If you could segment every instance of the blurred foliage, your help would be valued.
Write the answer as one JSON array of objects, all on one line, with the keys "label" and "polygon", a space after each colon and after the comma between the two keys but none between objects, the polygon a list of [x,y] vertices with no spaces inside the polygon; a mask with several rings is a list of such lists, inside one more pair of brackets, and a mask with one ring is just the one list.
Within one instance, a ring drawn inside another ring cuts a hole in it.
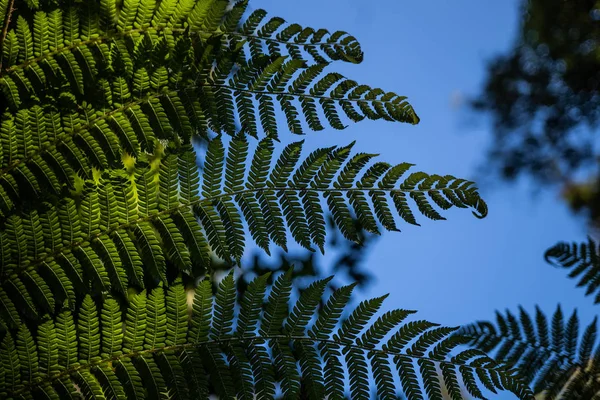
[{"label": "blurred foliage", "polygon": [[564,184],[561,195],[573,212],[581,215],[587,219],[590,230],[590,236],[597,240],[600,239],[600,175],[597,174],[581,182],[568,181]]},{"label": "blurred foliage", "polygon": [[493,128],[493,141],[489,151],[488,168],[510,182],[522,176],[532,178],[539,185],[557,184],[562,186],[562,197],[573,211],[583,215],[596,235],[600,226],[600,176],[597,134],[600,121],[600,1],[594,0],[567,1],[563,0],[523,0],[521,4],[521,21],[516,40],[510,50],[492,59],[487,66],[487,77],[481,93],[471,102],[474,109],[491,117]]},{"label": "blurred foliage", "polygon": [[472,102],[474,109],[490,115],[493,122],[494,140],[490,150],[491,165],[506,179],[511,180],[526,174],[542,184],[561,182],[571,179],[574,173],[596,165],[594,146],[600,115],[600,97],[598,93],[600,82],[600,1],[594,0],[524,0],[521,6],[521,23],[515,43],[509,51],[496,57],[489,62],[486,80],[481,93]]}]

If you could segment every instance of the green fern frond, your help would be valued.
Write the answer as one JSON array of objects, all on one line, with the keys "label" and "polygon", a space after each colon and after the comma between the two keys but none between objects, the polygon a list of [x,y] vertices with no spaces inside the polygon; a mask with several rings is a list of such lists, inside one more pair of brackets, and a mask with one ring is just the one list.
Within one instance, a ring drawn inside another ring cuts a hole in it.
[{"label": "green fern frond", "polygon": [[[339,329],[337,317],[327,312],[318,315],[316,305],[320,301],[326,281],[317,281],[293,304],[283,292],[288,292],[289,275],[285,274],[278,279],[265,305],[264,300],[266,277],[258,277],[239,304],[242,308],[239,318],[235,318],[235,285],[231,274],[221,283],[214,302],[209,283],[205,280],[195,291],[192,316],[188,318],[184,287],[179,283],[134,295],[126,309],[121,311],[113,299],[94,301],[88,296],[74,313],[66,309],[55,319],[5,335],[0,348],[3,364],[0,374],[0,394],[10,398],[47,395],[51,398],[62,398],[78,389],[86,396],[150,396],[165,392],[177,397],[214,390],[222,398],[252,398],[256,395],[275,394],[274,388],[280,385],[284,396],[296,396],[302,391],[309,398],[321,399],[335,394],[336,387],[346,394],[344,380],[348,379],[352,396],[368,396],[372,388],[395,397],[391,384],[398,368],[402,377],[410,375],[411,380],[423,379],[425,389],[412,383],[403,386],[404,395],[418,399],[426,393],[434,398],[441,396],[441,378],[433,372],[439,365],[447,371],[444,377],[447,385],[459,385],[462,381],[472,393],[478,393],[491,383],[490,390],[510,390],[520,398],[530,398],[530,392],[504,367],[496,364],[481,352],[469,350],[450,358],[437,356],[432,350],[449,337],[448,332],[426,330],[410,337],[426,344],[420,353],[389,347],[383,339],[399,329],[409,334],[414,332],[401,322],[410,312],[399,310],[390,312],[371,323],[372,312],[365,314],[360,305],[354,313],[362,316],[349,320]],[[327,309],[347,309],[349,299],[346,295],[351,288],[345,286],[332,294]],[[330,333],[319,332],[317,337],[306,333],[316,328],[309,323],[318,316],[321,326],[333,326]],[[329,365],[346,366],[339,375],[328,373]],[[360,333],[367,329],[360,338],[344,336],[343,330]],[[478,380],[488,376],[496,376],[490,382]],[[370,372],[376,376],[375,383],[368,379]],[[267,355],[267,351],[273,353],[274,364]],[[234,324],[243,328],[232,331]]]},{"label": "green fern frond", "polygon": [[597,323],[596,319],[585,328],[580,338],[579,333],[579,320],[575,310],[565,323],[560,305],[553,315],[550,324],[545,314],[537,307],[534,317],[520,307],[518,316],[508,311],[504,314],[496,313],[496,323],[481,321],[464,327],[458,332],[462,337],[469,338],[468,344],[494,356],[494,359],[514,368],[525,381],[541,399],[573,399],[594,398],[600,394],[597,384],[597,377],[600,370],[600,351],[597,347]]},{"label": "green fern frond", "polygon": [[432,219],[444,219],[435,208],[446,209],[452,206],[473,209],[476,216],[483,217],[487,212],[486,205],[471,182],[452,177],[414,173],[402,180],[410,165],[369,164],[374,155],[358,154],[350,157],[350,147],[319,149],[302,158],[302,142],[289,144],[276,158],[271,138],[261,141],[250,158],[247,143],[244,139],[232,139],[226,149],[221,139],[216,137],[209,144],[206,159],[202,166],[202,182],[198,182],[195,152],[188,146],[168,151],[154,164],[137,162],[132,175],[100,177],[98,184],[87,184],[77,201],[67,197],[54,203],[45,203],[37,210],[10,216],[4,229],[0,229],[0,256],[4,261],[0,282],[1,310],[9,324],[20,319],[14,309],[25,309],[27,315],[36,318],[39,308],[51,311],[65,299],[74,300],[76,293],[96,293],[112,289],[123,294],[131,284],[143,287],[150,281],[166,283],[169,267],[195,276],[210,268],[210,251],[224,259],[239,262],[246,247],[246,229],[258,245],[268,252],[271,242],[286,249],[288,231],[297,243],[312,251],[314,245],[323,251],[326,236],[324,214],[329,210],[343,235],[350,240],[358,239],[353,217],[372,232],[379,233],[379,226],[397,231],[397,223],[392,210],[405,222],[417,224],[408,199],[412,198],[419,212]]},{"label": "green fern frond", "polygon": [[[289,54],[300,61],[311,59],[316,63],[325,63],[338,60],[356,63],[362,62],[363,55],[359,44],[354,37],[343,31],[330,32],[325,29],[304,28],[297,24],[288,24],[281,18],[267,18],[266,11],[259,9],[243,19],[249,1],[236,1],[232,8],[228,8],[229,1],[224,0],[210,1],[187,0],[178,2],[174,1],[126,1],[118,5],[113,1],[103,0],[98,2],[91,2],[85,7],[81,7],[82,15],[76,21],[83,26],[86,38],[93,38],[100,33],[126,34],[134,37],[144,32],[169,28],[173,30],[182,29],[189,26],[194,33],[204,37],[214,34],[222,35],[233,47],[240,41],[247,42],[252,53],[262,54],[262,47],[266,47],[271,54]],[[1,19],[5,22],[9,1],[3,1]],[[46,56],[45,52],[36,52],[37,57]],[[72,34],[69,42],[76,41],[76,36]],[[32,3],[28,5],[34,10],[39,8]],[[39,20],[42,12],[37,12]],[[55,45],[52,50],[61,48]]]},{"label": "green fern frond", "polygon": [[586,296],[594,295],[594,303],[600,303],[600,261],[598,257],[598,245],[590,238],[587,243],[566,243],[562,242],[557,244],[546,251],[545,256],[546,261],[552,265],[569,270],[568,277],[572,279],[579,279],[576,286],[586,288]]},{"label": "green fern frond", "polygon": [[[307,68],[296,60],[283,57],[259,56],[245,63],[236,52],[231,60],[224,58],[219,60],[218,67],[198,72],[203,86],[199,90],[219,103],[221,110],[237,110],[244,128],[251,136],[257,136],[257,123],[255,115],[259,117],[263,130],[268,136],[278,137],[278,130],[275,111],[277,102],[285,117],[289,131],[301,135],[305,128],[318,131],[324,129],[323,120],[336,129],[345,129],[344,119],[355,123],[366,118],[374,120],[380,119],[415,124],[419,122],[419,118],[404,96],[359,84],[336,73],[324,73],[325,65],[318,64]],[[219,122],[216,118],[210,116],[212,130],[234,134],[233,128]]]},{"label": "green fern frond", "polygon": [[[248,1],[210,0],[101,0],[85,1],[31,0],[19,2],[0,0],[0,225],[0,397],[17,398],[206,398],[214,391],[223,398],[284,397],[368,397],[373,388],[383,398],[396,396],[394,371],[398,370],[405,396],[440,398],[442,385],[455,394],[462,383],[473,396],[509,389],[525,399],[529,394],[511,372],[475,350],[456,354],[453,330],[422,321],[403,323],[411,312],[398,309],[376,317],[384,297],[365,302],[341,322],[353,286],[341,288],[330,297],[322,313],[317,312],[328,280],[314,282],[293,305],[291,273],[278,277],[264,305],[268,276],[251,283],[243,299],[237,302],[233,274],[223,279],[214,297],[209,281],[200,282],[190,311],[182,282],[198,277],[210,269],[212,254],[238,265],[246,249],[246,232],[268,253],[272,243],[287,250],[288,234],[303,247],[324,249],[326,237],[324,213],[329,212],[345,238],[358,241],[355,218],[367,231],[396,230],[400,220],[417,225],[416,213],[438,221],[450,207],[471,208],[478,218],[488,211],[472,182],[451,177],[407,172],[412,165],[374,162],[375,154],[350,154],[351,146],[319,149],[303,157],[301,142],[291,144],[275,155],[274,144],[282,124],[293,133],[343,127],[366,118],[418,124],[418,117],[405,97],[361,84],[326,69],[331,61],[361,62],[363,55],[357,40],[345,32],[300,27],[259,10],[245,17]],[[191,142],[199,137],[209,143],[200,173]],[[576,324],[568,324],[566,347],[573,352]],[[254,150],[243,135],[257,136],[267,136]],[[224,145],[221,134],[232,136]]]}]

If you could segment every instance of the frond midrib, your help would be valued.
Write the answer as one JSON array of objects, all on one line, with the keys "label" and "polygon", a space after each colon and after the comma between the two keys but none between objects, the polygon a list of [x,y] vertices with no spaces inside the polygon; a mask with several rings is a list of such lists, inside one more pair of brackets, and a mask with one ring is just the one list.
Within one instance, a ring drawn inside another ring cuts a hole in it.
[{"label": "frond midrib", "polygon": [[[344,48],[348,46],[340,43],[333,42],[321,41],[317,42],[303,43],[290,42],[281,40],[275,38],[265,37],[260,36],[251,34],[245,34],[238,32],[223,32],[224,35],[229,36],[237,36],[243,38],[250,38],[267,41],[272,43],[276,43],[284,45],[293,45],[301,47],[311,47],[328,46],[336,48]],[[198,30],[193,32],[199,32]]]},{"label": "frond midrib", "polygon": [[[8,33],[11,20],[12,14],[15,10],[14,5],[14,0],[10,0],[7,9],[6,15],[3,21],[3,27],[2,32],[0,38],[0,50],[3,51],[4,45],[5,40]],[[0,77],[1,73],[3,57],[0,57]]]},{"label": "frond midrib", "polygon": [[[532,343],[525,338],[516,339],[516,337],[512,335],[499,335],[494,333],[493,337],[499,341],[499,343],[505,343],[509,340],[513,344],[513,348],[523,344],[529,349],[535,351],[542,351],[546,353],[550,353],[552,355],[561,362],[566,361],[570,361],[570,365],[577,367],[581,367],[582,365],[577,357],[577,363],[574,359],[570,359],[568,355],[563,352],[552,345],[546,346],[541,345],[537,339],[535,343]],[[468,338],[474,341],[480,339],[480,337],[466,333],[461,333],[461,336]],[[523,360],[519,359],[516,363],[511,363],[507,360],[503,360],[504,363],[510,364],[513,368],[518,368],[518,364]],[[488,334],[486,336],[490,337],[492,335]]]},{"label": "frond midrib", "polygon": [[[236,88],[226,85],[204,85],[218,88],[231,89],[236,91],[260,95],[285,95],[303,98],[309,98],[319,100],[328,100],[349,102],[353,103],[362,102],[398,105],[393,102],[394,98],[390,100],[372,99],[356,98],[334,97],[322,95],[314,95],[301,92],[282,91],[275,89],[271,91],[266,90],[262,91],[257,91],[253,90]],[[407,115],[411,112],[414,113],[413,109],[407,101],[406,103],[408,107]],[[397,96],[397,98],[402,96]]]},{"label": "frond midrib", "polygon": [[[104,236],[108,236],[112,233],[141,223],[151,221],[165,215],[169,215],[194,206],[205,204],[209,206],[214,202],[223,200],[237,196],[242,196],[246,194],[268,192],[319,192],[323,193],[334,192],[361,192],[378,191],[390,193],[396,192],[407,193],[424,193],[437,192],[444,189],[435,188],[425,189],[402,189],[394,188],[390,189],[377,187],[367,188],[331,188],[293,187],[263,187],[251,189],[246,189],[235,192],[223,193],[216,196],[208,197],[189,202],[186,202],[172,208],[160,211],[151,215],[138,218],[135,221],[116,225],[102,232],[85,237],[78,241],[62,246],[50,254],[38,259],[27,265],[19,267],[17,272],[13,270],[3,272],[3,278],[15,276],[18,276],[29,268],[36,268],[40,266],[44,263],[49,262],[66,252],[70,252],[74,249],[80,247],[86,247],[91,246],[92,241]],[[6,280],[2,279],[1,284]],[[87,243],[86,246],[81,245]]]}]

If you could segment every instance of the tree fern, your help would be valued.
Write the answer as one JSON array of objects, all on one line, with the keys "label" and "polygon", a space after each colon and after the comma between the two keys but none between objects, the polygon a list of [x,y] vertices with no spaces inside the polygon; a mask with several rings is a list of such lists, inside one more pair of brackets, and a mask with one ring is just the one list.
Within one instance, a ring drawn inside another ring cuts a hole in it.
[{"label": "tree fern", "polygon": [[[405,222],[416,224],[414,213],[409,203],[410,197],[419,212],[432,219],[444,219],[435,208],[444,210],[453,206],[473,209],[474,214],[482,218],[487,212],[486,206],[471,182],[449,176],[429,175],[420,172],[408,174],[409,164],[393,166],[383,163],[368,164],[374,155],[350,155],[351,146],[316,150],[304,158],[301,154],[302,142],[292,143],[276,156],[271,138],[262,140],[249,158],[249,143],[242,139],[232,139],[226,149],[221,139],[217,138],[210,142],[202,171],[202,181],[198,181],[195,152],[189,146],[167,151],[157,164],[138,162],[131,174],[123,173],[99,177],[98,184],[86,184],[77,202],[70,198],[43,203],[26,212],[11,215],[0,237],[7,246],[0,250],[4,262],[1,283],[2,310],[14,324],[20,320],[16,309],[24,309],[27,316],[37,316],[39,307],[51,311],[65,299],[73,300],[76,293],[96,293],[109,290],[125,293],[130,285],[145,287],[148,282],[166,282],[169,267],[194,275],[210,268],[209,252],[214,251],[219,257],[239,261],[246,248],[246,227],[256,244],[268,252],[272,243],[286,249],[288,230],[296,242],[308,249],[323,249],[325,237],[324,211],[330,212],[343,235],[350,240],[359,240],[352,216],[373,233],[379,233],[380,227],[397,231],[397,221],[391,209]],[[29,229],[33,234],[24,234]]]},{"label": "tree fern", "polygon": [[[210,271],[212,255],[239,265],[250,237],[268,254],[274,245],[287,250],[289,237],[306,249],[323,251],[326,242],[325,213],[329,213],[344,238],[360,242],[357,225],[372,233],[397,229],[401,221],[416,225],[418,214],[437,221],[449,207],[470,208],[477,217],[485,216],[488,208],[471,181],[409,170],[413,165],[374,162],[376,154],[351,154],[352,146],[324,148],[303,155],[301,141],[274,152],[282,129],[297,134],[331,127],[343,130],[349,122],[380,119],[415,124],[420,120],[404,96],[361,84],[327,69],[335,61],[358,63],[364,58],[358,41],[346,32],[307,28],[267,16],[262,9],[247,15],[247,1],[211,0],[104,0],[76,2],[57,0],[0,1],[0,91],[0,397],[15,398],[159,398],[206,398],[213,392],[225,398],[321,397],[368,397],[373,388],[381,398],[394,398],[400,390],[409,398],[440,398],[443,386],[457,399],[462,385],[473,395],[507,389],[526,399],[530,394],[513,372],[473,349],[458,353],[454,330],[423,321],[403,322],[413,312],[398,310],[378,315],[384,297],[363,302],[342,322],[353,286],[337,289],[319,312],[329,280],[314,282],[292,303],[291,271],[280,276],[267,294],[268,275],[255,279],[238,302],[233,274],[224,277],[215,296],[207,279],[199,282],[191,305],[183,288]],[[204,151],[198,166],[196,149]]]},{"label": "tree fern", "polygon": [[510,312],[496,314],[496,324],[485,321],[478,322],[460,329],[459,335],[470,338],[469,344],[483,351],[492,354],[496,360],[514,368],[542,399],[573,399],[594,398],[600,395],[597,381],[600,365],[600,351],[597,347],[597,323],[596,319],[579,333],[579,320],[575,311],[568,318],[558,306],[549,323],[549,318],[537,307],[534,317],[520,307],[518,316]]},{"label": "tree fern", "polygon": [[[195,398],[212,390],[222,397],[248,398],[280,385],[283,396],[297,397],[302,389],[311,398],[322,399],[338,387],[346,391],[345,379],[349,379],[351,395],[355,398],[369,394],[371,386],[378,391],[380,398],[396,397],[391,381],[398,367],[403,377],[403,392],[411,398],[421,398],[425,394],[416,380],[423,378],[428,397],[441,397],[441,385],[454,386],[476,374],[493,390],[511,390],[520,398],[528,398],[529,393],[509,369],[495,363],[482,353],[472,350],[446,356],[458,343],[447,339],[454,329],[440,328],[433,324],[427,330],[416,330],[417,325],[403,322],[413,311],[398,310],[383,314],[372,322],[373,315],[380,308],[383,298],[361,303],[339,328],[341,311],[347,307],[352,287],[342,287],[330,297],[323,312],[318,313],[316,306],[321,299],[325,281],[314,282],[294,304],[286,296],[290,283],[289,274],[283,274],[276,282],[261,312],[265,295],[265,275],[251,283],[243,299],[238,303],[235,299],[235,284],[231,274],[223,280],[214,299],[206,281],[198,286],[192,304],[192,315],[188,317],[184,287],[178,282],[167,288],[160,287],[133,295],[127,309],[122,311],[111,297],[98,302],[86,297],[74,313],[66,309],[54,318],[29,328],[22,326],[17,335],[5,334],[0,347],[3,363],[0,375],[0,392],[7,397],[38,397],[63,398],[79,389],[86,396],[120,397],[127,393],[150,397],[154,391],[179,398]],[[330,375],[327,371],[335,363],[346,366],[347,373]],[[437,365],[447,371],[443,379],[433,372]],[[476,393],[484,387],[478,382],[470,390]],[[236,303],[241,307],[239,317],[233,318]],[[271,351],[276,360],[274,366],[266,353]],[[375,373],[375,383],[368,380],[368,373]],[[308,322],[318,316],[315,326]],[[323,376],[334,381],[325,383]]]},{"label": "tree fern", "polygon": [[587,243],[559,243],[547,250],[545,255],[546,261],[555,266],[564,268],[569,270],[568,277],[573,279],[579,278],[577,287],[586,287],[586,296],[594,295],[594,303],[600,303],[600,265],[597,253],[597,245],[593,240],[589,239]]}]

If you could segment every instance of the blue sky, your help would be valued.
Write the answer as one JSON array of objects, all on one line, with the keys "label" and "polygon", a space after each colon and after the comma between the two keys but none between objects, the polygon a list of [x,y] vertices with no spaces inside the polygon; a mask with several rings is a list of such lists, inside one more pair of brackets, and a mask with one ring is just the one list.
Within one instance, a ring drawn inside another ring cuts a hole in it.
[{"label": "blue sky", "polygon": [[[410,162],[425,172],[447,174],[474,179],[483,162],[490,136],[485,121],[473,125],[467,108],[459,100],[467,95],[476,93],[484,77],[485,60],[510,47],[517,27],[517,1],[465,0],[446,1],[350,0],[306,0],[299,2],[277,0],[252,0],[252,7],[266,9],[270,14],[310,27],[346,30],[358,38],[365,53],[365,61],[359,65],[336,65],[334,69],[355,80],[408,96],[421,118],[421,125],[415,126],[368,121],[353,125],[343,132],[330,130],[306,135],[306,146],[311,148],[357,141],[355,151],[381,153],[381,159],[391,163]],[[492,318],[496,309],[516,309],[519,304],[531,311],[536,303],[547,313],[552,313],[559,302],[567,313],[577,306],[582,323],[592,322],[594,311],[592,304],[563,272],[544,263],[543,254],[546,248],[561,240],[585,240],[586,231],[582,221],[575,219],[559,199],[557,191],[540,191],[535,198],[527,184],[508,185],[492,181],[480,188],[491,210],[487,219],[478,220],[462,210],[447,213],[448,221],[428,223],[423,216],[421,227],[401,225],[402,233],[386,233],[370,252],[366,264],[377,280],[359,295],[364,297],[390,293],[386,307],[417,309],[423,318],[449,325],[463,324],[474,320]],[[283,140],[297,140],[291,135]]]}]

